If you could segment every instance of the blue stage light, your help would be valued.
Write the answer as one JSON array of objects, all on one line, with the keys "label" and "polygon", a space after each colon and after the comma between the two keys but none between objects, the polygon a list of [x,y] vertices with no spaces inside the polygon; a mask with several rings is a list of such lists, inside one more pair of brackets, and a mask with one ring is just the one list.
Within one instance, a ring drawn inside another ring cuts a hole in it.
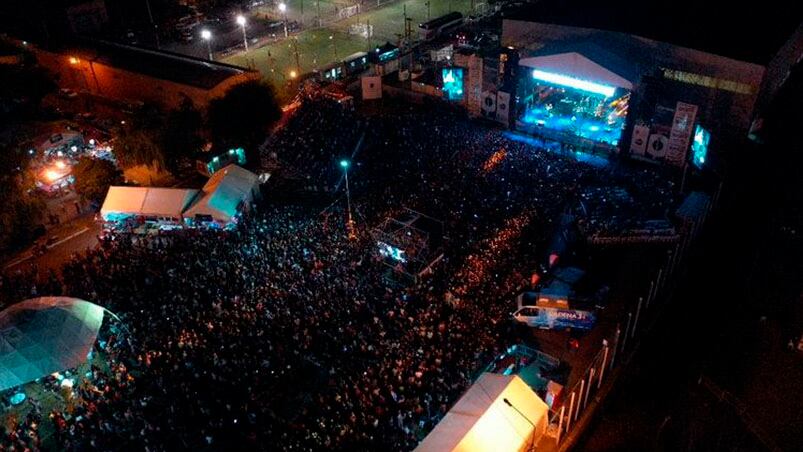
[{"label": "blue stage light", "polygon": [[584,91],[602,95],[606,97],[610,97],[614,95],[616,88],[611,86],[599,84],[563,75],[537,70],[533,70],[532,74],[533,78],[539,80]]}]

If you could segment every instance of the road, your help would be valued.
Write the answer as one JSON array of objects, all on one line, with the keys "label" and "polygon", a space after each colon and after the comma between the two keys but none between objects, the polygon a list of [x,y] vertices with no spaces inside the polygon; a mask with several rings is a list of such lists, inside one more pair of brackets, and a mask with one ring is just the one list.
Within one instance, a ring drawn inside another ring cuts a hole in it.
[{"label": "road", "polygon": [[56,236],[55,241],[49,245],[47,251],[42,255],[33,252],[34,247],[30,247],[5,263],[2,269],[6,272],[13,271],[35,265],[41,271],[54,270],[58,271],[62,265],[75,253],[82,252],[95,247],[99,243],[97,238],[100,231],[100,226],[94,219],[93,215],[86,215],[71,222],[52,229],[48,232],[48,236]]}]

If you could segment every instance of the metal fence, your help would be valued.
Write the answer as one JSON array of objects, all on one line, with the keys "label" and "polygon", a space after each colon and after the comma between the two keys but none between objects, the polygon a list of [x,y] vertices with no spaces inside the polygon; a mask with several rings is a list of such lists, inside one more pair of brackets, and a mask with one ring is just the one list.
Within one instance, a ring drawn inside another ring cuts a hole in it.
[{"label": "metal fence", "polygon": [[613,334],[603,340],[600,349],[582,374],[582,378],[571,387],[563,390],[560,405],[551,409],[548,436],[545,440],[553,440],[556,449],[561,450],[568,448],[572,442],[565,439],[581,422],[585,421],[584,416],[592,415],[596,395],[604,396],[604,392],[612,386],[604,387],[603,383],[612,375],[618,363],[635,351],[646,322],[653,322],[659,315],[663,302],[670,297],[672,291],[665,291],[667,282],[676,279],[680,263],[684,261],[691,245],[706,222],[719,198],[722,188],[720,183],[705,213],[693,227],[688,229],[669,251],[665,260],[660,266],[650,282],[648,291],[622,316]]}]

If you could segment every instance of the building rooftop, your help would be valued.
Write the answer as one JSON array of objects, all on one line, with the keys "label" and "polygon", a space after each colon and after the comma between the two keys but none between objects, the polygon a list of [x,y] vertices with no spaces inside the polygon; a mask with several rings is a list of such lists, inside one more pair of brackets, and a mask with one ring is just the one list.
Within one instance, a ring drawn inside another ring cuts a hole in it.
[{"label": "building rooftop", "polygon": [[65,47],[65,51],[73,52],[78,56],[92,61],[156,78],[205,89],[213,88],[230,77],[252,72],[248,69],[232,65],[192,57],[175,53],[103,41],[91,40],[85,40],[78,43]]},{"label": "building rooftop", "polygon": [[635,0],[615,0],[608,2],[585,0],[543,0],[535,7],[526,5],[513,12],[506,13],[505,18],[605,30],[618,31],[703,51],[739,60],[763,65],[767,64],[800,23],[799,15],[789,14],[788,6],[764,4],[753,7],[702,3],[691,0],[657,0],[646,4]]}]

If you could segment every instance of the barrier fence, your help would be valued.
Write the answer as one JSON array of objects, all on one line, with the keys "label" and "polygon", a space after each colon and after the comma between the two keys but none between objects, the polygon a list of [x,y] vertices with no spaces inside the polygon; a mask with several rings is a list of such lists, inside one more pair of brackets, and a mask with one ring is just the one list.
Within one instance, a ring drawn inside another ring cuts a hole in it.
[{"label": "barrier fence", "polygon": [[[646,320],[651,323],[657,319],[660,310],[655,308],[662,306],[670,297],[672,291],[665,291],[668,282],[676,279],[679,265],[686,257],[690,246],[697,236],[710,215],[721,193],[722,184],[720,184],[702,216],[692,227],[688,228],[667,254],[666,260],[661,264],[649,284],[649,290],[621,317],[613,334],[603,340],[600,349],[582,374],[582,378],[567,389],[565,387],[560,398],[560,405],[551,409],[548,434],[543,441],[554,441],[553,444],[545,444],[539,445],[547,450],[552,445],[559,450],[568,449],[573,442],[566,440],[580,423],[585,421],[584,416],[588,415],[589,419],[594,410],[588,410],[594,403],[597,395],[602,399],[605,393],[612,386],[610,378],[617,366],[626,356],[630,356],[637,348],[640,333],[646,330],[643,326]],[[608,383],[607,387],[602,383]]]}]

